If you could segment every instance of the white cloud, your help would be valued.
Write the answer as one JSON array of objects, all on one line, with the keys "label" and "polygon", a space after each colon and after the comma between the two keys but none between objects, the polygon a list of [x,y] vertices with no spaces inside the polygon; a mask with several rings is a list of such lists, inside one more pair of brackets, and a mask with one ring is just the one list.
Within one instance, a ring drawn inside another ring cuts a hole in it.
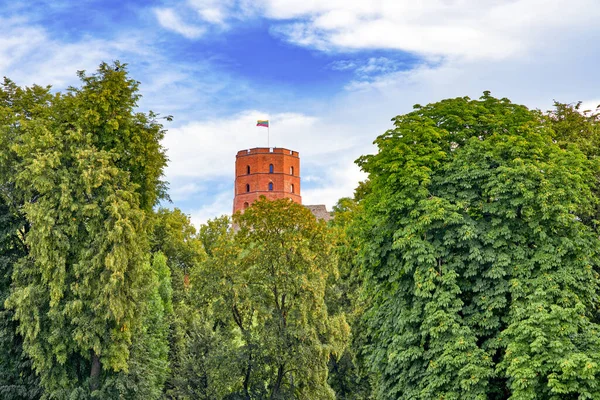
[{"label": "white cloud", "polygon": [[349,159],[352,157],[346,157],[342,160],[338,160],[332,165],[322,171],[324,178],[318,187],[314,187],[309,189],[302,189],[302,196],[303,204],[313,205],[316,204],[325,204],[330,212],[340,198],[345,197],[352,197],[358,183],[366,179],[367,175],[363,172],[357,166],[353,164],[354,159]]},{"label": "white cloud", "polygon": [[333,62],[329,65],[331,69],[341,71],[353,70],[357,68],[357,65],[355,61],[349,60],[338,60]]},{"label": "white cloud", "polygon": [[[194,29],[233,29],[232,20],[255,17],[258,12],[275,22],[285,38],[297,44],[329,51],[348,51],[347,60],[329,65],[333,69],[355,71],[355,81],[348,84],[346,91],[324,98],[313,98],[298,109],[274,88],[270,96],[283,102],[278,113],[242,108],[226,117],[225,108],[248,97],[248,83],[215,71],[213,66],[203,61],[190,65],[169,57],[149,42],[153,40],[123,32],[112,38],[83,37],[72,43],[61,42],[42,27],[15,18],[0,20],[0,75],[8,75],[20,84],[41,83],[63,87],[78,81],[74,71],[81,69],[93,70],[101,60],[112,60],[126,53],[144,64],[133,76],[143,82],[144,105],[166,114],[174,114],[176,127],[170,128],[164,142],[171,160],[167,173],[175,203],[191,214],[196,225],[231,210],[235,155],[238,150],[266,145],[267,129],[254,127],[256,119],[271,119],[271,145],[299,150],[302,163],[302,193],[305,204],[325,204],[330,208],[340,197],[350,196],[358,181],[365,177],[352,162],[360,155],[375,152],[372,141],[390,127],[390,117],[410,111],[414,103],[424,104],[455,96],[479,97],[484,89],[531,107],[550,108],[553,99],[565,102],[585,100],[583,108],[592,109],[599,104],[600,82],[596,78],[600,49],[594,45],[600,38],[600,28],[595,25],[600,4],[587,0],[573,0],[568,6],[556,0],[518,0],[477,2],[473,0],[406,1],[381,0],[377,1],[261,0],[257,2],[190,0],[186,9],[172,8],[175,20],[187,10],[195,12],[183,27]],[[411,51],[427,56],[427,60],[410,70],[404,70],[390,57],[361,58],[357,50],[383,48]],[[220,117],[205,118],[217,109]]]},{"label": "white cloud", "polygon": [[576,32],[600,28],[596,22],[600,16],[600,4],[595,0],[573,0],[567,3],[560,0],[387,0],[368,1],[364,0],[188,0],[178,3],[176,8],[161,9],[164,15],[158,15],[162,25],[189,38],[197,38],[208,28],[232,29],[236,23],[246,24],[247,19],[263,18],[271,22],[271,32],[294,44],[328,52],[339,52],[374,49],[402,50],[437,60],[441,57],[493,60],[498,60],[526,55],[530,49],[542,45],[549,47],[554,45],[552,37],[558,30]]},{"label": "white cloud", "polygon": [[196,39],[206,34],[208,30],[219,33],[231,28],[232,22],[237,21],[242,21],[251,18],[256,18],[259,14],[259,10],[256,3],[252,0],[185,0],[176,3],[176,7],[168,8],[155,9],[155,14],[161,25],[167,29],[180,34],[189,39]]},{"label": "white cloud", "polygon": [[587,112],[587,111],[596,113],[600,110],[598,110],[600,107],[600,99],[590,99],[592,100],[587,100],[583,101],[579,109],[583,112]]},{"label": "white cloud", "polygon": [[553,46],[552,40],[548,40],[557,29],[576,31],[583,29],[598,29],[596,22],[600,14],[600,3],[594,0],[574,0],[567,3],[557,0],[519,0],[497,1],[461,0],[387,0],[371,1],[263,0],[263,7],[268,17],[288,21],[274,28],[274,32],[282,35],[293,43],[322,50],[392,49],[412,52],[426,56],[441,56],[499,60],[509,57],[522,55],[532,48],[540,45]]},{"label": "white cloud", "polygon": [[79,42],[69,43],[63,43],[52,39],[42,27],[30,24],[23,18],[0,18],[0,76],[7,76],[20,85],[30,85],[36,83],[43,85],[52,85],[62,88],[77,81],[76,71],[94,69],[98,65],[100,60],[110,60],[111,56],[121,51],[127,44],[116,42],[112,43],[100,39],[86,38]]},{"label": "white cloud", "polygon": [[365,75],[388,73],[392,72],[398,69],[398,63],[385,57],[373,57],[368,59],[366,63],[360,67],[356,69],[357,74]]},{"label": "white cloud", "polygon": [[332,62],[329,66],[331,69],[339,71],[354,71],[355,74],[359,76],[366,77],[372,75],[386,74],[398,70],[402,65],[402,64],[386,57],[371,57],[364,60],[357,59],[355,60],[339,60]]},{"label": "white cloud", "polygon": [[239,17],[238,13],[236,10],[236,1],[230,0],[188,0],[187,3],[190,7],[194,9],[201,20],[211,24],[220,25],[224,26],[228,20],[234,17]]},{"label": "white cloud", "polygon": [[205,32],[204,28],[184,22],[179,16],[173,8],[155,8],[154,12],[160,25],[167,29],[180,34],[189,39],[194,39],[202,36]]},{"label": "white cloud", "polygon": [[192,182],[176,186],[169,191],[170,199],[176,202],[184,200],[189,198],[190,196],[199,192],[203,189],[198,183]]},{"label": "white cloud", "polygon": [[224,215],[231,215],[232,212],[233,202],[231,191],[223,191],[225,192],[218,193],[211,203],[202,205],[201,207],[193,209],[189,212],[185,212],[190,215],[190,219],[193,225],[197,228],[211,219]]},{"label": "white cloud", "polygon": [[[167,177],[174,179],[182,177],[194,177],[202,179],[213,179],[217,177],[228,176],[233,177],[234,162],[237,151],[254,147],[267,147],[268,133],[267,129],[255,126],[258,119],[267,119],[271,120],[270,137],[270,146],[289,147],[300,151],[297,144],[304,141],[295,137],[297,135],[306,139],[310,137],[317,120],[307,115],[289,113],[272,115],[254,110],[249,110],[236,115],[228,119],[216,119],[204,121],[194,121],[177,128],[170,129],[164,141],[164,145],[168,150],[168,155],[171,161],[167,170]],[[330,141],[329,137],[314,138],[316,145],[326,146]]]}]

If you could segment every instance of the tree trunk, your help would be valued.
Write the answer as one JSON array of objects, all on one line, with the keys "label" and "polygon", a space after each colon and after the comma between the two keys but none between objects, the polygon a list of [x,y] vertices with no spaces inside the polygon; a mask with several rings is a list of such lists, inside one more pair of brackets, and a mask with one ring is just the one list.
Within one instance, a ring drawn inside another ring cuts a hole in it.
[{"label": "tree trunk", "polygon": [[281,364],[278,368],[276,381],[275,382],[273,386],[272,394],[271,395],[271,399],[277,399],[279,398],[279,394],[284,375],[284,366]]},{"label": "tree trunk", "polygon": [[246,400],[250,400],[249,389],[249,384],[251,375],[252,361],[252,354],[251,350],[249,350],[249,354],[247,368],[246,368],[243,386],[244,391]]},{"label": "tree trunk", "polygon": [[100,377],[102,366],[98,355],[92,350],[92,362],[90,376],[90,388],[92,392],[98,389],[99,385]]}]

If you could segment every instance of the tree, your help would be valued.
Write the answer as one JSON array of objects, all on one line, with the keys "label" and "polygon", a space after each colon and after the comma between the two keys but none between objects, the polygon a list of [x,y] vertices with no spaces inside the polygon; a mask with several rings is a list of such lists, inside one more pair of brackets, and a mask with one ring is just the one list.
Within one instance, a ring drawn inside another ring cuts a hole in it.
[{"label": "tree", "polygon": [[150,288],[151,294],[143,314],[143,323],[131,347],[128,365],[128,371],[118,374],[109,378],[97,396],[101,398],[138,399],[159,399],[163,398],[164,385],[169,375],[169,335],[171,316],[173,312],[172,297],[171,276],[166,257],[161,252],[153,254]]},{"label": "tree", "polygon": [[[195,373],[189,374],[189,369],[194,370],[199,362],[192,353],[196,347],[190,345],[190,337],[196,337],[202,325],[199,321],[202,310],[194,308],[190,299],[190,275],[206,257],[201,241],[197,237],[196,230],[190,222],[190,218],[178,209],[170,210],[161,207],[154,216],[153,231],[151,237],[151,248],[153,252],[165,255],[170,277],[173,277],[173,311],[169,316],[169,356],[170,372],[165,389],[166,394],[172,398],[185,398],[188,388],[194,386]],[[197,393],[192,393],[191,398],[198,398]]]},{"label": "tree", "polygon": [[28,229],[23,237],[29,253],[13,264],[12,289],[5,305],[14,312],[25,351],[31,359],[47,398],[81,398],[100,393],[116,374],[128,372],[132,344],[143,330],[145,309],[153,291],[147,232],[149,211],[163,194],[164,185],[160,179],[166,158],[159,142],[164,132],[152,113],[147,116],[132,112],[136,105],[138,83],[128,78],[125,65],[117,62],[113,65],[101,64],[95,75],[78,74],[84,83],[81,88],[72,88],[65,94],[50,94],[50,88],[36,87],[20,91],[11,86],[8,93],[25,93],[22,97],[30,102],[9,100],[11,120],[3,121],[2,130],[5,139],[2,150],[4,165],[12,174],[4,178],[4,185],[16,192],[16,207],[25,217]]},{"label": "tree", "polygon": [[[332,315],[343,314],[351,327],[351,340],[343,353],[330,355],[329,366],[329,383],[336,393],[336,398],[348,400],[357,399],[363,400],[371,398],[371,388],[369,374],[360,351],[364,340],[363,330],[360,326],[361,317],[368,304],[368,299],[361,297],[362,281],[360,274],[360,266],[357,260],[358,251],[360,247],[359,236],[355,230],[360,226],[361,208],[360,201],[363,195],[363,189],[355,191],[355,198],[341,198],[333,208],[333,219],[329,222],[330,228],[335,232],[336,242],[335,250],[338,260],[339,275],[331,278],[326,299],[328,311]],[[361,188],[366,185],[362,183]]]},{"label": "tree", "polygon": [[370,190],[363,202],[364,211],[361,255],[368,296],[372,297],[372,307],[364,314],[370,342],[365,349],[377,380],[376,390],[379,398],[418,399],[580,399],[600,397],[600,341],[597,308],[598,288],[598,231],[586,222],[594,213],[599,199],[594,195],[598,170],[597,160],[588,158],[576,145],[558,145],[554,130],[543,114],[486,94],[479,100],[459,98],[434,103],[393,119],[395,127],[377,138],[378,154],[359,158],[358,163],[369,174]]},{"label": "tree", "polygon": [[17,327],[12,310],[5,308],[5,301],[9,294],[15,264],[30,252],[25,240],[26,235],[29,230],[29,224],[20,208],[23,203],[23,195],[15,186],[18,158],[8,147],[17,140],[20,119],[33,119],[48,113],[44,106],[52,98],[47,89],[38,86],[22,89],[13,82],[5,78],[0,89],[0,290],[0,397],[4,399],[38,399],[41,394],[38,378],[32,368],[32,361],[23,350],[22,339],[17,332]]},{"label": "tree", "polygon": [[192,270],[197,267],[199,263],[203,261],[206,256],[201,242],[197,237],[196,229],[191,223],[189,216],[185,214],[179,209],[169,210],[161,207],[154,215],[153,231],[150,240],[152,253],[162,252],[166,257],[174,282],[174,302],[179,303],[185,300],[185,296],[186,287],[189,287],[189,276]]},{"label": "tree", "polygon": [[331,233],[323,222],[318,222],[307,209],[286,199],[271,202],[262,197],[243,213],[234,215],[234,222],[239,229],[235,236],[232,230],[224,231],[217,226],[203,230],[204,234],[219,232],[224,234],[205,236],[204,243],[210,243],[209,258],[192,282],[199,304],[204,305],[213,321],[213,332],[229,341],[228,352],[215,349],[215,356],[228,365],[229,371],[220,382],[213,382],[218,398],[324,399],[335,397],[327,382],[327,362],[329,354],[342,352],[348,332],[348,327],[343,317],[333,317],[328,314],[324,298],[329,275],[336,273],[336,263]]},{"label": "tree", "polygon": [[22,340],[16,332],[17,326],[13,319],[13,312],[4,308],[4,303],[9,293],[13,264],[27,253],[22,240],[18,235],[19,229],[23,227],[23,221],[12,213],[7,205],[0,198],[0,398],[8,400],[27,399],[36,399],[40,397],[39,381],[31,367],[31,361],[22,351]]},{"label": "tree", "polygon": [[598,108],[594,110],[581,110],[582,103],[568,104],[554,102],[554,108],[546,113],[546,120],[552,128],[554,139],[561,148],[565,148],[572,144],[577,145],[582,152],[589,158],[594,158],[600,156],[600,132]]}]

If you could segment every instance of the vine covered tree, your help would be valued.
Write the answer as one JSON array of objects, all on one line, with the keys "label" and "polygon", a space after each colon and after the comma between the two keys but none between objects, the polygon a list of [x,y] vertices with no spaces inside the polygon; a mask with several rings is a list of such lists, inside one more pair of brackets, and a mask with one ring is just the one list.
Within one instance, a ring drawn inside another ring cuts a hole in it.
[{"label": "vine covered tree", "polygon": [[598,161],[577,131],[563,132],[557,141],[557,123],[564,111],[550,123],[547,116],[485,93],[481,99],[455,98],[424,106],[416,106],[413,112],[393,118],[394,128],[377,138],[378,154],[361,157],[357,163],[369,174],[370,190],[363,202],[362,257],[367,295],[373,303],[363,316],[370,340],[365,348],[375,377],[378,399],[600,399],[600,323],[597,310],[599,290],[599,242],[596,222]]}]

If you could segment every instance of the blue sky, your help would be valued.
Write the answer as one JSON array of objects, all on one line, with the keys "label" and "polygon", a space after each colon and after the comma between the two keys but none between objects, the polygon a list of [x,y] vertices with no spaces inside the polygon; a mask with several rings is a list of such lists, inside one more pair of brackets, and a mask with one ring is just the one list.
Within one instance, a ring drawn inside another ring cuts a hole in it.
[{"label": "blue sky", "polygon": [[600,4],[597,0],[492,0],[484,2],[477,0],[285,0],[77,1],[0,1],[0,73],[22,85],[52,84],[57,91],[78,83],[75,72],[82,69],[93,71],[100,62],[118,59],[129,64],[130,74],[141,83],[141,109],[174,115],[164,142],[171,161],[166,173],[171,185],[172,207],[181,207],[197,224],[231,210],[233,191],[233,167],[236,150],[266,145],[266,129],[254,127],[256,119],[271,119],[271,145],[299,150],[302,162],[302,193],[305,204],[325,203],[329,208],[342,196],[350,196],[358,181],[365,177],[352,162],[360,155],[373,152],[372,140],[391,126],[390,118],[409,111],[414,103],[426,103],[457,96],[477,97],[485,90],[535,108],[549,109],[554,99],[566,102],[583,101],[590,106],[600,104],[600,81],[595,77],[599,58]]}]

